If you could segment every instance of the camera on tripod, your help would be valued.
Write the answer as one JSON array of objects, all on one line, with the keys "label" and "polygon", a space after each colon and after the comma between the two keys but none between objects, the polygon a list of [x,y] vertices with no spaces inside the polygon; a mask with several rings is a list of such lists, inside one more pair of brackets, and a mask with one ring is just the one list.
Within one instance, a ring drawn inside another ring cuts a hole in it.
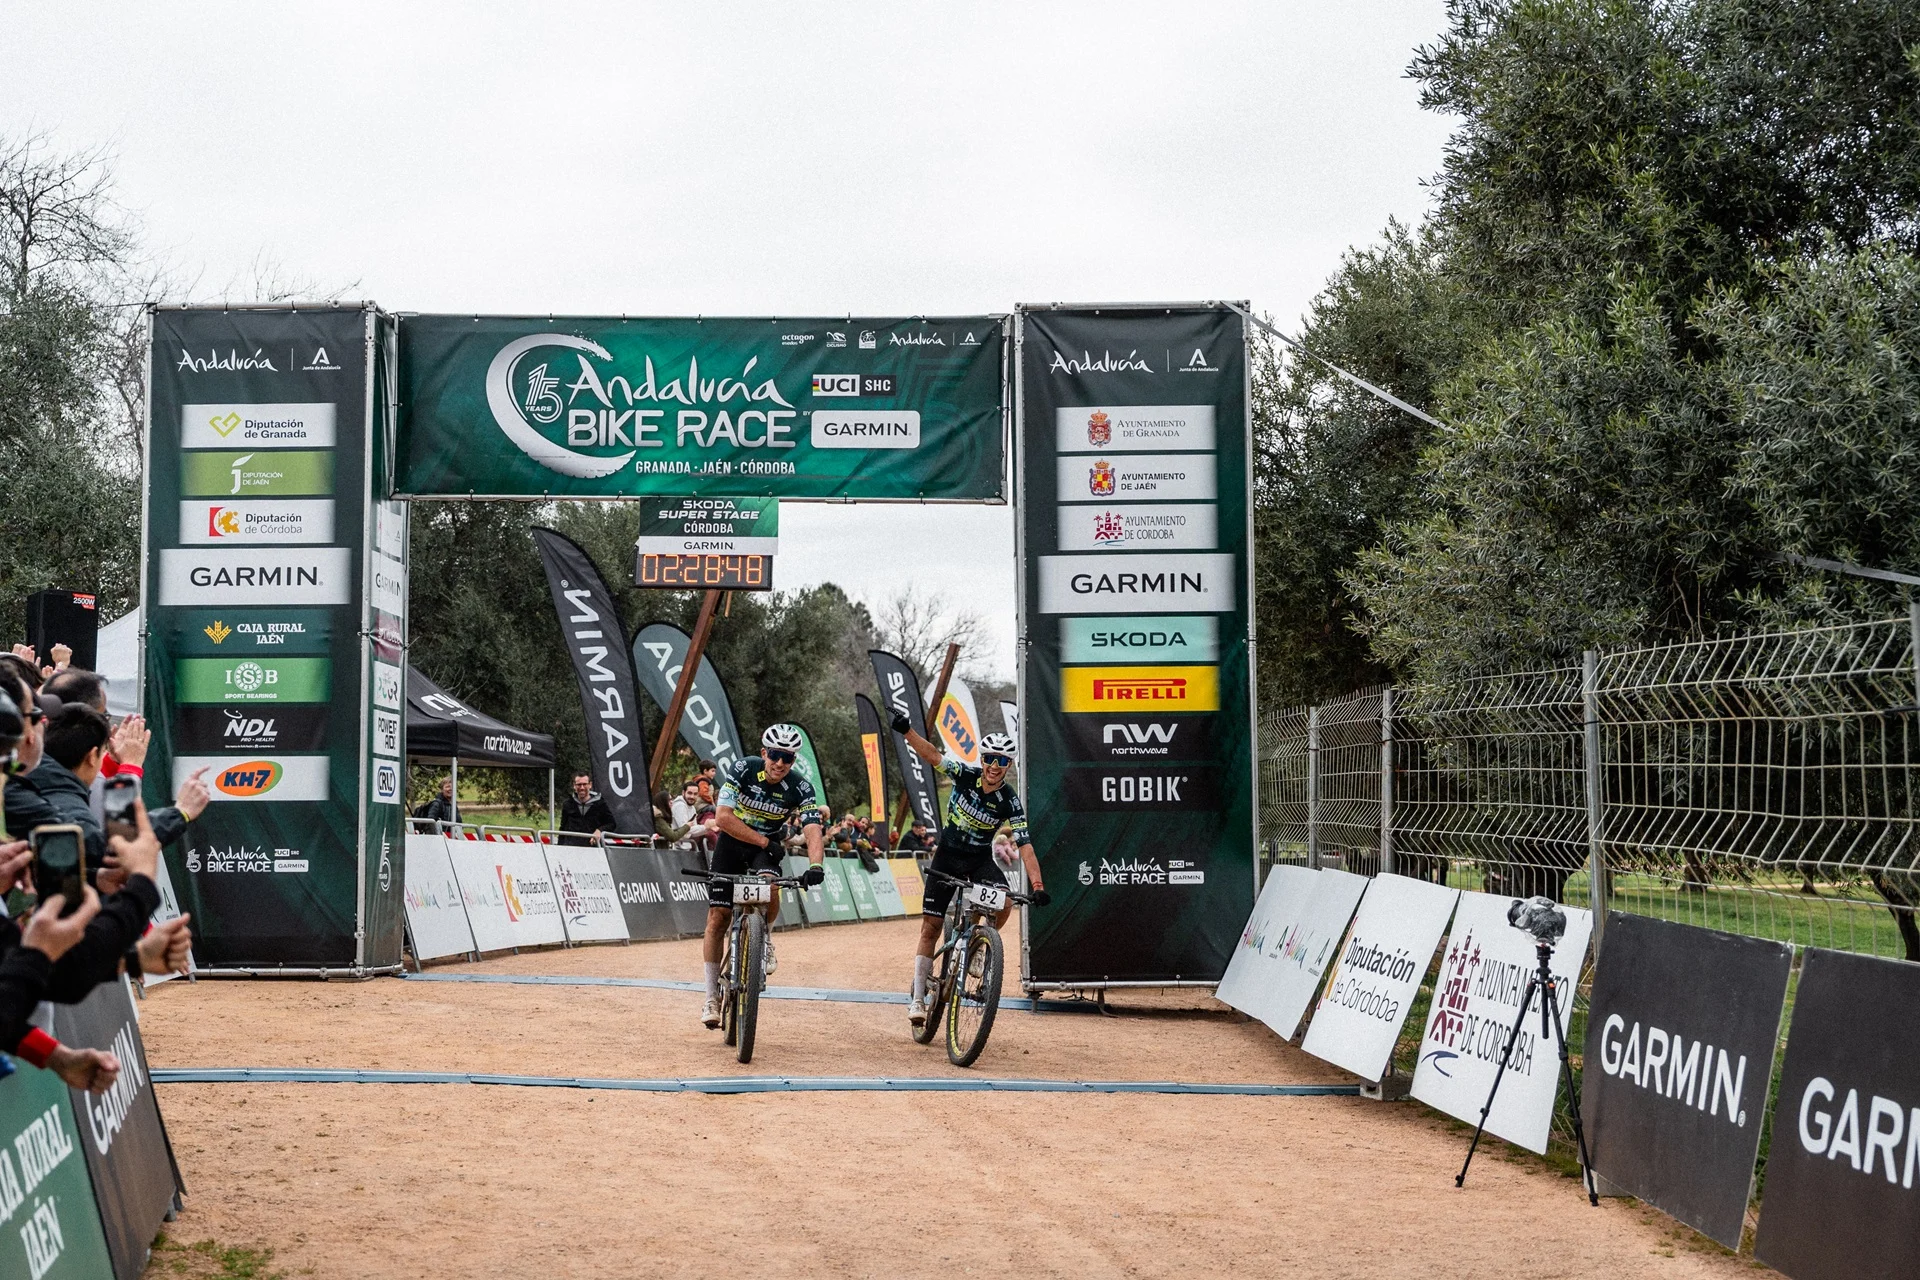
[{"label": "camera on tripod", "polygon": [[1564,936],[1567,925],[1566,915],[1553,900],[1545,896],[1535,896],[1527,899],[1514,901],[1508,912],[1508,922],[1514,927],[1530,933],[1538,942],[1551,945]]}]

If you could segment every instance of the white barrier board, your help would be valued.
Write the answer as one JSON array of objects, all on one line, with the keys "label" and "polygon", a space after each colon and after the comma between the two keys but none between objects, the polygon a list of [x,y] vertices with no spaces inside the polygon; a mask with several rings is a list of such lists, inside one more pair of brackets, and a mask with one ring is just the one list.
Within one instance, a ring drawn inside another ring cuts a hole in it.
[{"label": "white barrier board", "polygon": [[418,961],[467,954],[477,948],[444,836],[410,833],[405,838],[404,898],[407,921]]},{"label": "white barrier board", "polygon": [[885,860],[881,858],[875,871],[866,873],[871,881],[873,894],[883,918],[901,917],[907,914],[906,907],[895,879]]},{"label": "white barrier board", "polygon": [[[1412,1088],[1413,1097],[1468,1123],[1478,1122],[1537,958],[1533,937],[1506,921],[1512,898],[1466,891],[1458,905],[1419,1050]],[[1539,1039],[1541,996],[1537,993],[1487,1119],[1487,1131],[1541,1154],[1546,1151],[1560,1075],[1558,1045]],[[1571,1017],[1574,990],[1592,931],[1591,911],[1562,907],[1569,923],[1552,956],[1563,1033]]]},{"label": "white barrier board", "polygon": [[486,951],[523,946],[562,943],[566,940],[554,886],[538,847],[531,844],[452,839],[447,843],[478,951]]},{"label": "white barrier board", "polygon": [[1461,891],[1420,880],[1389,874],[1375,877],[1370,883],[1342,948],[1330,967],[1326,991],[1316,1011],[1302,1046],[1306,1051],[1373,1082],[1384,1076],[1396,1041]]},{"label": "white barrier board", "polygon": [[626,941],[628,933],[618,893],[604,850],[597,846],[544,846],[545,860],[552,874],[566,934],[570,941]]},{"label": "white barrier board", "polygon": [[1242,1010],[1266,1023],[1279,1037],[1292,1040],[1321,984],[1321,978],[1369,882],[1365,877],[1331,869],[1308,872],[1311,887],[1294,908],[1284,895],[1263,933],[1254,986]]},{"label": "white barrier board", "polygon": [[1250,1007],[1261,1002],[1268,968],[1273,964],[1265,949],[1270,936],[1276,939],[1286,920],[1296,919],[1314,887],[1318,872],[1301,866],[1282,864],[1269,869],[1265,883],[1215,992],[1216,998],[1252,1016],[1261,1016]]}]

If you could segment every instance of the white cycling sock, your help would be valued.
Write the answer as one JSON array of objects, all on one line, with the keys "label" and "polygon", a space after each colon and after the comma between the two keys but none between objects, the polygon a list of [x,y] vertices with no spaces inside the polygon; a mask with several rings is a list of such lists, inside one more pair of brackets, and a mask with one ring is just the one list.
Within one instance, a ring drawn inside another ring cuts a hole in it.
[{"label": "white cycling sock", "polygon": [[914,999],[924,1000],[927,995],[933,961],[932,957],[916,955],[912,993]]},{"label": "white cycling sock", "polygon": [[721,994],[721,986],[720,982],[721,968],[721,962],[705,962],[705,975],[707,998],[715,1000],[719,999]]}]

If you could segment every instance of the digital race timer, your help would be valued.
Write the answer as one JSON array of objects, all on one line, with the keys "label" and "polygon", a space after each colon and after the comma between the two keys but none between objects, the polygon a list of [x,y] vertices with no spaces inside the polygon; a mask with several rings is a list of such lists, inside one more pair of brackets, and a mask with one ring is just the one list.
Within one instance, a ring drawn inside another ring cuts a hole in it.
[{"label": "digital race timer", "polygon": [[635,585],[644,588],[731,590],[772,590],[772,556],[760,554],[666,553],[640,553],[637,557]]}]

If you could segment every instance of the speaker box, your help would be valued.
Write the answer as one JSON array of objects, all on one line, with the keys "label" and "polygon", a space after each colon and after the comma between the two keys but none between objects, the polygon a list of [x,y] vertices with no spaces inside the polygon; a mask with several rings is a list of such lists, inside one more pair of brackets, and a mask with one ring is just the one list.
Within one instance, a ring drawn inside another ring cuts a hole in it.
[{"label": "speaker box", "polygon": [[47,590],[35,593],[27,598],[27,641],[34,648],[42,665],[52,664],[52,648],[56,643],[68,645],[72,651],[71,665],[86,670],[94,670],[97,657],[98,611],[94,594],[62,590]]}]

